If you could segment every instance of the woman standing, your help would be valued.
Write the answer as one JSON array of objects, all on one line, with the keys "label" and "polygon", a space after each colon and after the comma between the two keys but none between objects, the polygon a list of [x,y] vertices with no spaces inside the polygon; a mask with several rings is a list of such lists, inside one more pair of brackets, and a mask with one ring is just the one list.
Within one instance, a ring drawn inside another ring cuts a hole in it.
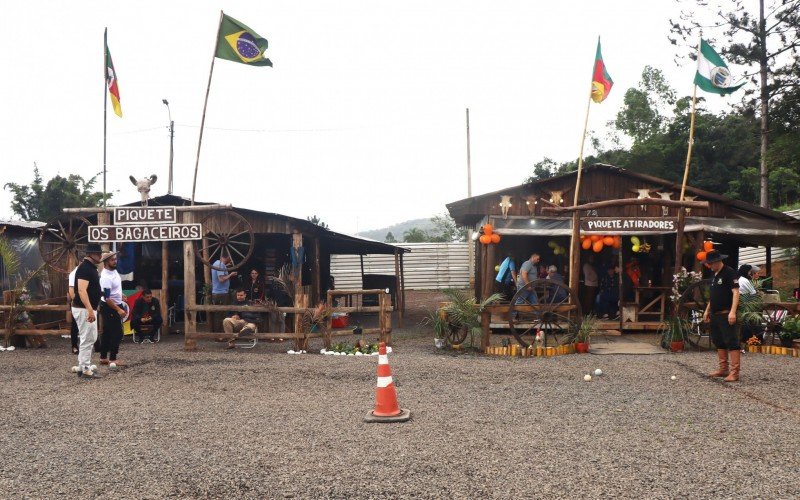
[{"label": "woman standing", "polygon": [[251,302],[261,301],[265,301],[265,284],[264,279],[260,277],[258,269],[253,268],[250,272],[248,281],[245,287],[247,300]]},{"label": "woman standing", "polygon": [[[742,296],[742,302],[746,303],[749,297],[757,295],[757,291],[754,282],[756,273],[760,270],[758,267],[745,264],[739,267],[738,271],[739,279],[738,277],[740,295]],[[758,325],[748,321],[742,321],[741,325],[740,338],[740,343],[746,343],[748,339],[754,336],[763,342],[763,334]]]}]

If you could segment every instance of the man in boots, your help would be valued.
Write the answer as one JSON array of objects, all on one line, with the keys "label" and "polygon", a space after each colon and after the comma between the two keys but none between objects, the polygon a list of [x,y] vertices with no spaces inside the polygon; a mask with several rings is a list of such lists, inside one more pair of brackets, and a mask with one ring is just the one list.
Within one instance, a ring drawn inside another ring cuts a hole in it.
[{"label": "man in boots", "polygon": [[741,355],[739,348],[739,340],[736,332],[737,310],[739,302],[739,288],[737,272],[722,261],[728,257],[713,249],[707,253],[707,257],[704,263],[709,265],[714,274],[711,286],[710,299],[703,317],[704,322],[710,321],[710,333],[711,339],[717,349],[719,364],[719,369],[708,375],[713,378],[724,377],[724,382],[735,382],[739,380]]}]

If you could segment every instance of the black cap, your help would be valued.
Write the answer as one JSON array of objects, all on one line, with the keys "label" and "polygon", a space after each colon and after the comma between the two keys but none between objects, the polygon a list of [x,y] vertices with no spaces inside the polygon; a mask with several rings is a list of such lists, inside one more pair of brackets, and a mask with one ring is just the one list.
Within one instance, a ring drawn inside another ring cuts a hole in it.
[{"label": "black cap", "polygon": [[85,253],[88,255],[89,254],[102,254],[102,249],[100,245],[91,243],[87,245]]}]

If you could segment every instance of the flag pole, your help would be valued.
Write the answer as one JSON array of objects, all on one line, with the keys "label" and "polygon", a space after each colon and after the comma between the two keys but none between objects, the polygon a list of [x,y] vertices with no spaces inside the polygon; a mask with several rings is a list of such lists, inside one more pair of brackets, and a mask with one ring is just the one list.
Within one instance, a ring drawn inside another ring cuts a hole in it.
[{"label": "flag pole", "polygon": [[[679,201],[684,201],[686,187],[688,180],[689,170],[691,162],[691,155],[693,146],[696,109],[696,99],[697,83],[693,87],[692,102],[690,120],[690,127],[687,154]],[[683,247],[682,242],[684,236],[685,216],[686,210],[682,207],[678,207],[678,215],[676,235],[675,253],[674,274],[678,274],[682,266]],[[698,58],[700,54],[700,45],[698,45]]]},{"label": "flag pole", "polygon": [[[569,286],[577,298],[578,295],[579,274],[579,246],[580,242],[579,235],[580,215],[577,210],[572,212],[572,230],[570,246],[570,261]],[[574,197],[573,206],[577,206],[579,202],[579,193],[581,185],[584,147],[586,134],[588,129],[588,120],[592,99],[591,99],[593,87],[591,84],[590,89],[585,116],[583,133],[581,139],[576,182]]]},{"label": "flag pole", "polygon": [[219,36],[221,29],[221,25],[224,14],[221,9],[217,34],[215,38],[214,46],[207,88],[202,116],[197,149],[196,163],[194,173],[191,202],[191,205],[194,205],[195,200],[196,184],[199,164],[199,160],[203,134],[204,128],[204,124],[208,100],[216,55],[217,44],[219,40]]},{"label": "flag pole", "polygon": [[103,207],[107,206],[106,166],[107,140],[107,105],[108,79],[107,75],[108,71],[107,62],[107,26],[104,31],[103,74],[104,75],[103,80],[104,96],[103,101],[104,105],[103,136]]}]

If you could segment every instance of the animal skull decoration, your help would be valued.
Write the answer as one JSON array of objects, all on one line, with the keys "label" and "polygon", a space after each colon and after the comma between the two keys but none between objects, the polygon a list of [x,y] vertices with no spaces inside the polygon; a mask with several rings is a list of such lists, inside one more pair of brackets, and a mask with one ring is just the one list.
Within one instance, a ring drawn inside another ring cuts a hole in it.
[{"label": "animal skull decoration", "polygon": [[[658,194],[662,200],[671,200],[671,198],[672,192],[659,192],[655,193]],[[662,215],[666,217],[667,216],[669,215],[669,207],[665,206],[662,206]]]},{"label": "animal skull decoration", "polygon": [[157,175],[152,175],[148,178],[145,178],[137,181],[133,176],[129,176],[130,180],[140,193],[141,197],[142,206],[146,206],[149,198],[150,187],[157,182]]},{"label": "animal skull decoration", "polygon": [[549,202],[555,205],[562,205],[562,204],[564,200],[563,198],[565,191],[560,190],[558,191],[549,191],[550,195]]},{"label": "animal skull decoration", "polygon": [[511,195],[501,195],[501,201],[499,205],[501,208],[502,214],[504,219],[506,219],[508,215],[509,208],[512,206],[511,201]]},{"label": "animal skull decoration", "polygon": [[[647,199],[651,198],[650,193],[652,190],[648,188],[637,188],[632,191],[638,193],[637,199]],[[646,209],[646,205],[640,205],[641,208],[644,212]]]},{"label": "animal skull decoration", "polygon": [[530,195],[532,196],[526,196],[525,198],[527,207],[530,215],[534,215],[536,207],[538,203],[538,198],[535,196]]},{"label": "animal skull decoration", "polygon": [[[694,196],[689,196],[685,195],[684,197],[684,201],[693,201],[698,197]],[[691,207],[686,207],[685,210],[686,214],[690,214],[691,212]]]}]

